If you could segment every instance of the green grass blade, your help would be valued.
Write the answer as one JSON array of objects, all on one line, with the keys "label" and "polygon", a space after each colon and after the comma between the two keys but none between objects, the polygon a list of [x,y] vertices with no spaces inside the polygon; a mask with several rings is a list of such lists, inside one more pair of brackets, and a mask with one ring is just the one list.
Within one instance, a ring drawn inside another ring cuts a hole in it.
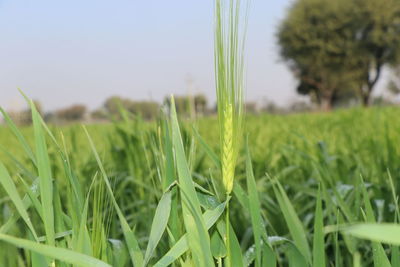
[{"label": "green grass blade", "polygon": [[391,263],[392,267],[400,267],[400,253],[399,246],[392,246],[391,251]]},{"label": "green grass blade", "polygon": [[41,204],[38,198],[38,194],[33,191],[31,187],[20,177],[20,180],[24,187],[26,192],[30,199],[33,206],[38,214],[42,220],[43,222],[43,209]]},{"label": "green grass blade", "polygon": [[0,111],[2,114],[5,120],[13,133],[17,138],[19,142],[22,146],[25,152],[33,163],[35,164],[33,165],[37,165],[35,156],[31,148],[26,140],[22,134],[12,120],[8,114],[0,107]]},{"label": "green grass blade", "polygon": [[76,264],[74,265],[85,267],[89,266],[94,267],[111,267],[110,265],[104,262],[89,256],[79,253],[73,251],[68,249],[62,248],[58,248],[53,246],[41,244],[31,241],[23,239],[13,237],[8,235],[0,234],[0,240],[14,245],[21,248],[27,249],[45,256],[71,264]]},{"label": "green grass blade", "polygon": [[322,204],[321,195],[321,191],[319,188],[318,193],[316,208],[315,212],[314,229],[313,253],[313,266],[326,266],[325,257],[325,245],[324,238],[323,221]]},{"label": "green grass blade", "polygon": [[235,182],[234,185],[233,190],[234,194],[244,210],[249,210],[249,201],[248,196],[245,191],[238,182]]},{"label": "green grass blade", "polygon": [[384,224],[366,223],[361,224],[357,224],[342,228],[343,232],[351,235],[358,238],[370,240],[375,242],[384,243],[395,245],[400,245],[400,225],[396,224]]},{"label": "green grass blade", "polygon": [[[286,253],[289,264],[289,267],[309,267],[309,265],[307,262],[307,260],[297,246],[291,243],[289,243],[289,245],[288,249]],[[319,266],[314,266],[317,267],[321,267]]]},{"label": "green grass blade", "polygon": [[[82,191],[81,185],[78,180],[71,168],[70,160],[68,154],[64,136],[65,135],[61,134],[62,143],[63,147],[63,150],[60,149],[59,152],[61,156],[63,159],[63,164],[65,176],[67,177],[71,186],[73,194],[74,194],[75,202],[77,203],[79,210],[83,210],[83,204],[85,200]],[[80,215],[79,212],[78,212],[77,216],[79,219]]]},{"label": "green grass blade", "polygon": [[188,243],[196,266],[215,266],[212,257],[210,245],[210,238],[205,225],[202,215],[199,201],[197,197],[194,185],[186,158],[179,126],[173,97],[171,99],[171,109],[172,137],[175,156],[181,195],[182,205],[182,209],[185,227],[187,234]]},{"label": "green grass blade", "polygon": [[354,253],[353,258],[353,267],[359,267],[363,266],[361,264],[361,256],[359,252],[355,252],[357,253]]},{"label": "green grass blade", "polygon": [[195,127],[192,127],[193,131],[195,134],[195,135],[204,149],[204,150],[210,158],[214,164],[217,168],[221,168],[221,164],[219,158],[215,152],[212,149],[201,136],[198,131]]},{"label": "green grass blade", "polygon": [[[374,265],[376,267],[387,267],[391,266],[388,258],[384,249],[380,243],[378,242],[372,242],[373,251]],[[366,214],[366,218],[368,223],[375,223],[376,221],[373,209],[369,198],[368,193],[363,181],[360,182],[365,186],[361,186]]]},{"label": "green grass blade", "polygon": [[3,187],[15,206],[21,217],[27,225],[36,240],[37,240],[38,237],[36,232],[32,224],[32,222],[25,208],[25,206],[22,200],[19,195],[16,187],[14,183],[5,166],[0,162],[0,182]]},{"label": "green grass blade", "polygon": [[[187,234],[184,234],[166,254],[153,266],[156,267],[165,267],[170,265],[186,252],[189,248],[187,240]],[[205,222],[207,230],[211,228],[217,221],[221,216],[224,211],[226,206],[226,202],[222,203],[214,209],[205,211],[203,215],[203,218]]]},{"label": "green grass blade", "polygon": [[[165,158],[164,159],[164,165],[165,173],[163,178],[162,176],[163,190],[166,190],[168,186],[175,182],[176,182],[175,168],[173,150],[172,142],[171,137],[171,131],[169,117],[165,115],[166,119],[162,120],[163,137],[164,145],[162,149],[159,149],[164,151]],[[172,237],[169,243],[172,245],[176,239],[180,236],[179,220],[178,211],[178,190],[175,186],[172,190],[172,195],[170,216],[168,225],[168,229],[171,231]]]},{"label": "green grass blade", "polygon": [[170,129],[170,125],[168,119],[166,119],[163,123],[164,135],[164,139],[163,137],[164,142],[165,164],[165,176],[163,182],[163,190],[166,190],[168,186],[170,186],[176,180],[175,175],[175,169],[173,155],[173,150],[171,136]]},{"label": "green grass blade", "polygon": [[76,237],[74,234],[74,247],[77,252],[79,252],[83,253],[87,255],[93,255],[92,246],[90,237],[89,233],[87,229],[87,224],[88,210],[90,195],[91,191],[97,177],[96,174],[89,188],[86,198],[81,216],[81,219],[79,223],[79,228],[78,226]]},{"label": "green grass blade", "polygon": [[275,180],[277,184],[273,186],[274,191],[277,198],[278,202],[287,224],[291,235],[294,241],[294,243],[307,261],[307,262],[311,263],[311,254],[309,245],[307,240],[306,233],[303,226],[294,209],[294,208],[282,186],[280,185],[279,181]]},{"label": "green grass blade", "polygon": [[[14,213],[7,221],[7,222],[0,227],[0,233],[5,234],[12,228],[19,219],[20,218],[20,214],[18,213]],[[29,195],[25,194],[22,200],[24,207],[27,210],[32,204]],[[37,178],[33,183],[31,190],[37,195],[39,195],[39,191],[38,193],[37,191],[39,180],[39,178]]]},{"label": "green grass blade", "polygon": [[[229,246],[226,248],[231,251],[227,253],[230,255],[229,263],[230,263],[232,267],[240,267],[244,266],[244,260],[240,244],[234,231],[231,224],[229,224]],[[226,237],[226,223],[224,220],[220,220],[217,224],[217,228],[219,232],[222,237]]]},{"label": "green grass blade", "polygon": [[44,133],[42,127],[40,116],[35,107],[32,101],[30,101],[32,112],[32,117],[34,130],[36,150],[36,156],[40,182],[39,183],[41,200],[43,211],[44,226],[46,234],[47,241],[49,245],[54,245],[55,234],[54,223],[53,193],[53,185],[52,176],[49,157],[47,151],[47,147]]},{"label": "green grass blade", "polygon": [[32,267],[34,267],[49,266],[50,264],[47,258],[41,254],[35,252],[31,252],[31,261]]},{"label": "green grass blade", "polygon": [[[342,254],[340,250],[339,237],[339,231],[336,231],[334,234],[334,241],[335,266],[342,266]],[[339,229],[339,225],[341,224],[341,218],[339,215],[340,213],[339,208],[336,213],[336,229]]]},{"label": "green grass blade", "polygon": [[143,267],[147,265],[151,257],[167,226],[169,218],[171,207],[171,197],[172,193],[168,190],[162,197],[158,205],[154,216],[152,225],[149,237],[149,240],[144,259]]},{"label": "green grass blade", "polygon": [[262,258],[262,266],[265,267],[276,267],[277,265],[277,259],[275,254],[273,250],[268,243],[263,245]]},{"label": "green grass blade", "polygon": [[227,254],[226,246],[225,245],[222,239],[222,238],[218,232],[219,231],[214,231],[211,237],[211,248],[213,256],[215,259],[219,259],[224,258]]},{"label": "green grass blade", "polygon": [[91,138],[86,128],[83,127],[90,144],[92,150],[96,159],[98,165],[102,174],[108,192],[111,200],[117,213],[118,217],[120,221],[124,237],[125,238],[131,260],[135,267],[143,266],[143,255],[140,249],[138,241],[130,227],[119,206],[114,196],[111,185],[109,181],[103,165],[101,161],[92,139]]},{"label": "green grass blade", "polygon": [[[399,222],[400,220],[400,211],[398,202],[398,198],[391,173],[388,170],[388,176],[389,186],[391,190],[392,194],[392,198],[395,205],[395,217],[394,222]],[[400,250],[399,246],[392,246],[391,249],[391,265],[394,267],[400,267]]]},{"label": "green grass blade", "polygon": [[93,255],[91,241],[89,233],[87,229],[87,221],[88,203],[85,203],[84,209],[82,214],[78,232],[76,238],[76,240],[74,246],[76,250],[77,251],[83,253],[87,255]]},{"label": "green grass blade", "polygon": [[8,151],[2,146],[0,144],[0,150],[9,157],[14,164],[22,173],[23,174],[30,178],[32,181],[36,179],[37,178],[37,174],[35,174],[30,171],[26,168],[25,164],[16,159],[13,154]]},{"label": "green grass blade", "polygon": [[263,225],[262,221],[261,212],[261,208],[258,194],[257,187],[254,176],[250,153],[247,142],[246,151],[247,151],[246,156],[246,176],[247,186],[249,198],[249,207],[252,225],[253,231],[253,235],[255,243],[256,255],[255,259],[256,265],[254,266],[261,266],[262,245],[261,247],[262,234],[267,241],[266,232]]}]

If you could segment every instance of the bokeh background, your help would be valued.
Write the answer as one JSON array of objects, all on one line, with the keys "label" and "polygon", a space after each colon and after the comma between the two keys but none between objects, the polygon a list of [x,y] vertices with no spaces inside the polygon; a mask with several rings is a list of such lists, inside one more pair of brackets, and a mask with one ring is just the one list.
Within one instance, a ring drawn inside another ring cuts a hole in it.
[{"label": "bokeh background", "polygon": [[[93,112],[97,114],[104,113],[107,101],[116,96],[128,102],[145,102],[154,108],[172,94],[184,97],[200,95],[210,112],[215,111],[215,98],[213,52],[213,1],[126,1],[122,0],[116,1],[53,1],[47,0],[39,1],[1,0],[0,5],[0,31],[1,35],[0,50],[0,106],[13,113],[26,109],[26,104],[16,88],[21,89],[40,105],[42,112],[51,117],[59,110],[79,106],[80,113],[85,113],[86,120]],[[283,0],[275,1],[253,0],[250,8],[246,57],[247,66],[246,77],[247,82],[246,97],[248,111],[286,112],[310,110],[319,110],[320,103],[316,103],[312,96],[299,94],[299,74],[291,68],[290,60],[283,60],[278,34],[285,20],[292,16],[290,10],[298,1]],[[397,103],[395,95],[386,92],[394,71],[385,65],[378,82],[373,91],[373,96],[383,102]],[[347,101],[345,105],[336,102],[340,107],[359,105],[357,101]]]}]

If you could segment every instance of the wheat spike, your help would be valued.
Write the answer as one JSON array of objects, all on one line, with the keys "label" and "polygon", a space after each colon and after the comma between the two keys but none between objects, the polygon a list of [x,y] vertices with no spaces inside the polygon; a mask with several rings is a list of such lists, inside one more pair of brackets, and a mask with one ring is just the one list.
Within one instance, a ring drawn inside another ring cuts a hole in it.
[{"label": "wheat spike", "polygon": [[233,185],[235,166],[234,154],[233,139],[233,109],[232,104],[227,104],[227,107],[223,110],[225,118],[223,128],[224,135],[223,136],[223,140],[222,171],[223,183],[227,194],[229,195],[232,191]]}]

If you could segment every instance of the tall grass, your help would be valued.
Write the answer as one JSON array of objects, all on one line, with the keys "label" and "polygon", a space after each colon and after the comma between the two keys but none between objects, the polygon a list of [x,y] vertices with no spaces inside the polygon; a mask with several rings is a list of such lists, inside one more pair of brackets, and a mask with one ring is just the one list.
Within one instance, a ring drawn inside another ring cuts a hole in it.
[{"label": "tall grass", "polygon": [[[55,222],[55,245],[46,245],[44,218],[39,184],[36,153],[31,154],[23,151],[34,151],[35,138],[24,133],[35,134],[29,129],[8,128],[10,132],[23,139],[18,153],[3,153],[0,183],[3,189],[0,240],[25,248],[19,251],[6,243],[1,243],[1,266],[40,266],[56,258],[55,264],[62,266],[63,262],[78,264],[75,260],[82,260],[81,266],[88,266],[86,261],[96,258],[113,266],[149,265],[164,266],[174,262],[178,265],[194,263],[193,252],[197,244],[187,244],[187,226],[183,223],[182,201],[189,202],[188,211],[195,220],[201,220],[184,194],[179,176],[175,145],[181,139],[185,157],[179,157],[192,177],[205,228],[208,236],[212,258],[216,265],[226,262],[227,250],[223,237],[231,231],[231,249],[235,248],[233,263],[253,264],[263,266],[284,266],[290,262],[299,262],[306,266],[334,265],[351,266],[357,262],[362,267],[396,262],[398,251],[395,246],[381,245],[379,240],[396,245],[396,226],[383,229],[370,223],[373,214],[376,222],[397,222],[398,160],[400,151],[394,146],[398,142],[400,125],[395,119],[399,111],[395,108],[365,110],[353,110],[327,114],[296,115],[287,117],[265,116],[247,118],[247,127],[251,135],[246,153],[240,154],[230,207],[231,221],[228,229],[223,215],[227,202],[220,202],[216,191],[220,167],[213,151],[219,148],[218,135],[214,135],[212,118],[203,119],[199,124],[199,131],[205,139],[201,140],[185,121],[180,122],[181,138],[176,136],[174,144],[172,129],[178,125],[176,120],[173,125],[168,117],[155,124],[149,124],[136,119],[115,123],[114,128],[93,126],[87,127],[91,142],[80,127],[64,128],[65,135],[54,134],[41,121],[42,133],[46,139],[49,162],[53,175],[53,203]],[[200,141],[193,162],[189,165],[187,159],[193,141],[192,134]],[[129,167],[127,152],[138,162]],[[374,245],[348,235],[374,240]],[[97,155],[96,159],[90,156],[91,145]],[[112,207],[99,199],[110,198]],[[2,128],[1,135],[10,139]],[[355,116],[360,124],[352,124]],[[141,133],[130,129],[144,129]],[[356,224],[369,221],[368,225]],[[269,128],[263,127],[267,120]],[[338,233],[336,224],[343,233]]]}]

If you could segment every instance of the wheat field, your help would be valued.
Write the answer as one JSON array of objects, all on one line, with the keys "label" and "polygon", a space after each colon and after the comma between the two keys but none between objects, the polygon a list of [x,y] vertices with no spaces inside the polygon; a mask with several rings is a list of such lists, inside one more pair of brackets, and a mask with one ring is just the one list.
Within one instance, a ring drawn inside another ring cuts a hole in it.
[{"label": "wheat field", "polygon": [[120,119],[108,124],[57,126],[45,124],[33,101],[23,94],[32,112],[32,127],[17,127],[5,110],[0,109],[5,123],[0,129],[0,266],[99,266],[136,266],[194,266],[199,267],[222,266],[253,266],[257,267],[290,266],[302,267],[343,266],[400,266],[400,212],[398,202],[400,172],[400,109],[395,107],[339,110],[334,112],[285,115],[253,115],[244,113],[245,69],[245,41],[248,7],[239,0],[215,0],[215,72],[218,116],[198,118],[194,115],[189,118],[177,115],[173,96],[156,120],[148,122],[120,107]]}]

